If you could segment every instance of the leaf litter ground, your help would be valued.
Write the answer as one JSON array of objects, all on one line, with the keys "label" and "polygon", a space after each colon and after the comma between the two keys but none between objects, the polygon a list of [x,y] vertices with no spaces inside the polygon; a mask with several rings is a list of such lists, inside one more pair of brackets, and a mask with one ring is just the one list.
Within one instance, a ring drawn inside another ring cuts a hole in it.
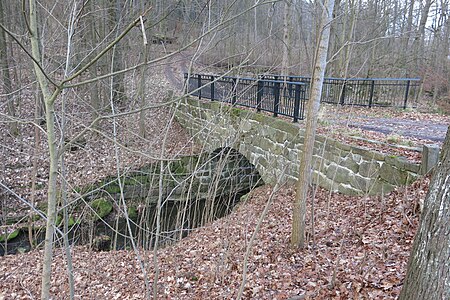
[{"label": "leaf litter ground", "polygon": [[[400,291],[414,234],[417,226],[417,202],[424,198],[429,180],[424,177],[409,187],[398,189],[388,195],[372,197],[353,197],[335,194],[319,188],[315,193],[314,234],[311,228],[311,209],[308,213],[308,246],[303,250],[293,250],[289,245],[292,216],[291,206],[294,195],[293,187],[284,186],[277,192],[250,252],[244,299],[395,299]],[[267,203],[272,187],[264,186],[253,191],[246,200],[238,205],[230,215],[195,230],[187,237],[176,244],[158,250],[158,265],[159,271],[158,292],[161,299],[235,299],[242,279],[244,255],[261,213]],[[144,276],[133,251],[94,252],[84,247],[75,247],[72,252],[74,257],[74,273],[77,299],[145,299]],[[36,250],[29,253],[0,258],[0,299],[31,299],[39,296],[42,251]],[[56,249],[54,257],[52,291],[54,299],[68,299],[68,292],[65,259],[62,250]],[[140,251],[149,281],[153,283],[155,273],[152,252]],[[311,208],[311,197],[307,206]]]}]

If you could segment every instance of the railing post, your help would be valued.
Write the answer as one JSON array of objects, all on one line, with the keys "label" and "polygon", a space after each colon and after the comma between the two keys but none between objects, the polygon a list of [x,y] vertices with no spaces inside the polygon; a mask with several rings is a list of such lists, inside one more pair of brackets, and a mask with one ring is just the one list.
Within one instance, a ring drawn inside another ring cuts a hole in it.
[{"label": "railing post", "polygon": [[189,86],[188,73],[184,73],[184,78],[183,93],[187,93],[191,92],[189,90]]},{"label": "railing post", "polygon": [[258,79],[257,84],[257,111],[260,112],[261,110],[261,103],[263,96],[263,83],[261,79]]},{"label": "railing post", "polygon": [[348,82],[344,81],[343,86],[341,91],[340,100],[340,104],[343,105],[345,104],[345,92],[347,83]]},{"label": "railing post", "polygon": [[406,85],[406,89],[405,93],[404,100],[403,108],[406,109],[407,107],[407,102],[409,93],[410,85],[410,80],[408,80]]},{"label": "railing post", "polygon": [[297,83],[295,86],[295,100],[294,104],[293,121],[294,123],[298,122],[300,109],[300,92],[301,94],[300,84]]},{"label": "railing post", "polygon": [[369,99],[369,108],[371,108],[373,103],[374,90],[375,86],[375,82],[376,81],[372,80],[371,85]]},{"label": "railing post", "polygon": [[232,90],[232,105],[234,106],[236,104],[237,100],[237,78],[232,78],[233,85]]},{"label": "railing post", "polygon": [[198,74],[197,83],[197,88],[199,89],[198,92],[198,98],[201,99],[201,89],[202,83],[201,76],[202,75]]},{"label": "railing post", "polygon": [[273,116],[275,117],[279,116],[278,115],[280,100],[280,83],[278,82],[274,82],[274,99]]},{"label": "railing post", "polygon": [[215,89],[215,84],[214,79],[215,81],[214,75],[211,75],[211,91],[210,93],[211,97],[211,101],[214,101],[215,99],[215,94],[214,87]]}]

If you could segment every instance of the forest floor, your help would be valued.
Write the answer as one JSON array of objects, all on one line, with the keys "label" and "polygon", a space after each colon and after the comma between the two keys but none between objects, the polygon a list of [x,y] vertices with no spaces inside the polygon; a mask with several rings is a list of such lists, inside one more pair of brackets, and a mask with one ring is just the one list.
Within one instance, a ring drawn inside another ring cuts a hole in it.
[{"label": "forest floor", "polygon": [[[174,245],[158,250],[157,255],[159,274],[157,287],[159,299],[235,299],[245,272],[247,277],[242,299],[396,299],[401,289],[410,249],[417,226],[417,202],[424,198],[429,178],[423,178],[409,187],[396,190],[388,195],[372,197],[351,197],[333,193],[320,189],[315,192],[314,205],[314,228],[311,221],[312,199],[308,204],[308,245],[304,250],[293,249],[289,246],[292,217],[293,187],[285,186],[275,192],[271,186],[264,186],[255,190],[227,216],[195,230],[190,235]],[[133,251],[94,252],[84,247],[74,247],[73,252],[73,265],[77,299],[145,299],[144,272]],[[36,250],[28,253],[0,258],[0,299],[33,299],[39,295],[42,251]],[[52,299],[68,299],[68,288],[64,252],[56,248],[53,265]],[[139,256],[151,285],[155,279],[155,270],[152,252],[139,251]],[[270,209],[263,219],[261,214],[267,204]],[[255,234],[257,225],[262,218],[260,230]],[[270,202],[272,191],[274,195]]]},{"label": "forest floor", "polygon": [[[400,291],[418,218],[417,203],[424,199],[430,178],[424,178],[408,187],[399,189],[387,195],[374,197],[349,197],[318,189],[314,198],[314,229],[309,225],[309,245],[303,250],[294,250],[289,247],[290,226],[292,217],[291,206],[294,195],[292,186],[285,186],[276,192],[267,214],[252,246],[249,242],[264,207],[268,203],[273,187],[265,186],[257,189],[228,216],[195,230],[180,243],[158,250],[158,265],[159,269],[158,292],[161,299],[230,299],[236,297],[242,278],[245,254],[248,248],[247,281],[244,291],[244,299],[395,299]],[[151,110],[146,113],[147,137],[139,137],[136,116],[128,116],[103,121],[99,131],[88,134],[84,148],[66,154],[66,178],[70,186],[79,186],[96,181],[121,169],[135,168],[153,161],[161,155],[161,142],[167,134],[164,155],[172,157],[199,151],[199,147],[176,122],[168,122],[173,114],[169,107]],[[420,160],[420,152],[413,149],[424,143],[440,143],[442,128],[450,123],[450,116],[423,112],[379,109],[366,110],[323,106],[319,132],[350,143],[371,147],[381,151],[405,156],[413,160]],[[23,120],[20,136],[15,137],[8,135],[5,122],[0,122],[0,181],[12,191],[0,189],[1,221],[9,214],[30,209],[21,200],[45,201],[48,159],[44,134],[36,143],[32,112],[27,108],[34,106],[33,94],[23,98],[18,117]],[[84,247],[74,247],[73,252],[77,299],[143,299],[145,294],[144,274],[133,251],[94,252]],[[0,257],[0,299],[32,299],[39,297],[42,250],[34,250],[29,253]],[[171,88],[179,92],[183,73],[189,66],[188,54],[181,54],[154,67],[148,76],[148,98],[159,103]],[[59,249],[55,249],[52,291],[55,299],[68,299],[68,289],[64,253]],[[69,125],[68,136],[73,136],[90,123],[89,103],[80,103],[81,96],[68,104]],[[145,272],[151,285],[154,279],[153,253],[142,251],[139,256],[145,261]],[[363,127],[383,125],[390,128],[387,118],[406,120],[399,128],[389,132],[384,130],[370,131]],[[404,132],[416,132],[417,136],[405,136]],[[36,180],[36,190],[31,189],[33,180]],[[137,107],[122,107],[123,111]],[[429,132],[420,134],[421,128]],[[392,144],[403,146],[391,148]]]}]

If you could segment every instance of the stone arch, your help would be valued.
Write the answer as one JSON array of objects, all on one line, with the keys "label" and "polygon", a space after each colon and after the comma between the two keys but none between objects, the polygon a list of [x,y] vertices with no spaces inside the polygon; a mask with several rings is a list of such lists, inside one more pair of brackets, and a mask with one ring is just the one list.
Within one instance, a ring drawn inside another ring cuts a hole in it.
[{"label": "stone arch", "polygon": [[260,174],[258,168],[250,162],[246,156],[237,150],[231,147],[218,147],[209,154],[208,161],[210,173],[210,178],[214,180],[225,181],[230,180],[235,181],[231,184],[236,185],[237,189],[248,187],[255,187],[253,186],[264,184],[264,180]]}]

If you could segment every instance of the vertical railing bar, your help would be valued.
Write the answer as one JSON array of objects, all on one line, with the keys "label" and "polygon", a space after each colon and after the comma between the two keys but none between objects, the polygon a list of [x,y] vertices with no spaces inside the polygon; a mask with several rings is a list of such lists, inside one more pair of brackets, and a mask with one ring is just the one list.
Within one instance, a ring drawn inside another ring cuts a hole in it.
[{"label": "vertical railing bar", "polygon": [[276,117],[278,116],[279,107],[280,99],[280,83],[277,81],[275,81],[273,86],[274,92],[274,101],[273,112],[273,116]]},{"label": "vertical railing bar", "polygon": [[344,105],[345,98],[345,94],[346,86],[347,82],[345,81],[344,81],[341,92],[340,97],[340,104],[343,105]]},{"label": "vertical railing bar", "polygon": [[214,75],[211,75],[211,90],[210,94],[211,98],[211,101],[214,101],[215,99],[215,93],[214,89],[215,87],[215,79]]},{"label": "vertical railing bar", "polygon": [[300,88],[300,84],[296,84],[294,93],[295,97],[293,116],[293,121],[294,123],[298,122],[300,109],[300,92],[301,92]]},{"label": "vertical railing bar", "polygon": [[257,100],[256,107],[258,112],[262,111],[261,110],[261,103],[263,95],[263,84],[262,80],[258,79],[257,82]]},{"label": "vertical railing bar", "polygon": [[369,99],[369,108],[371,108],[373,104],[374,91],[375,85],[375,80],[372,80],[371,85]]},{"label": "vertical railing bar", "polygon": [[202,83],[201,85],[202,79],[201,81],[201,76],[202,75],[198,74],[197,87],[199,89],[198,92],[198,97],[200,101],[201,97],[201,91],[202,89],[201,90]]},{"label": "vertical railing bar", "polygon": [[236,105],[237,99],[237,78],[233,77],[235,78],[232,78],[232,87],[233,85],[232,90],[233,88],[232,93],[232,104],[233,106]]},{"label": "vertical railing bar", "polygon": [[406,109],[407,107],[408,96],[410,87],[410,82],[412,81],[408,80],[406,85],[406,89],[405,93],[404,102],[403,108]]}]

